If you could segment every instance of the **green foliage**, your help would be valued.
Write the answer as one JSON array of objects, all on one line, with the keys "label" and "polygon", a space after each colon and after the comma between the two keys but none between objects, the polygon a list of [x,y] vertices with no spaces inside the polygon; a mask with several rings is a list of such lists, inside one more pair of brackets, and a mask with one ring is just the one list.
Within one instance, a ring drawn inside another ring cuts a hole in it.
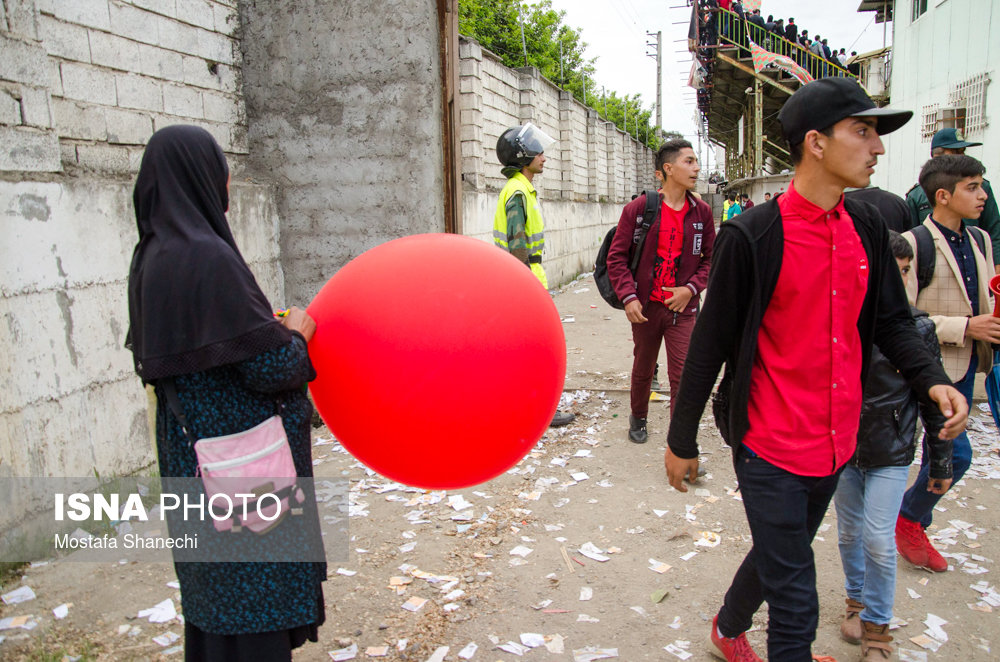
[{"label": "green foliage", "polygon": [[[541,0],[532,6],[523,0],[459,0],[459,32],[463,35],[476,39],[480,44],[500,57],[505,65],[512,68],[534,66],[547,78],[629,134],[653,148],[659,145],[658,128],[650,126],[652,110],[642,108],[641,94],[619,96],[616,92],[594,89],[594,60],[584,58],[585,43],[580,30],[564,25],[565,12],[553,10],[550,0]],[[524,42],[522,46],[521,17],[523,17]]]}]

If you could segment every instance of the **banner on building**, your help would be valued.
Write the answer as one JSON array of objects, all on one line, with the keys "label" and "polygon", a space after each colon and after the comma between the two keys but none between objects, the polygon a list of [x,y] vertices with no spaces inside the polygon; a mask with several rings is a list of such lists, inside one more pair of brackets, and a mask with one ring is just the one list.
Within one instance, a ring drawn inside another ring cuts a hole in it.
[{"label": "banner on building", "polygon": [[759,73],[767,66],[776,66],[796,78],[800,83],[805,84],[813,81],[814,79],[809,72],[788,56],[777,54],[767,50],[752,41],[750,41],[753,64],[755,71]]}]

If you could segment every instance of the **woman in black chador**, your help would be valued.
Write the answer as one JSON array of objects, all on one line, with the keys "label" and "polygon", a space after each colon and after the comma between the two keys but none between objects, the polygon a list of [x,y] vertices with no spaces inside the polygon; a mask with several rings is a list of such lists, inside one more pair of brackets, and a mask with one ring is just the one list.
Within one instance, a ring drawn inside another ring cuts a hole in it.
[{"label": "woman in black chador", "polygon": [[[233,434],[253,427],[280,411],[298,475],[312,477],[310,430],[312,407],[302,388],[315,376],[306,348],[316,326],[304,311],[294,308],[279,322],[237,248],[225,215],[228,208],[228,167],[223,151],[207,131],[194,126],[171,126],[154,133],[146,148],[133,194],[139,237],[130,269],[128,288],[130,327],[127,345],[133,352],[136,372],[155,388],[158,397],[156,433],[159,468],[162,477],[196,477],[196,457],[190,441],[170,409],[164,387],[172,382],[191,436],[198,439]],[[325,620],[321,582],[327,577],[325,562],[266,563],[262,562],[182,562],[175,565],[180,584],[185,625],[185,659],[189,661],[291,660],[291,651],[308,640],[316,641],[318,627]],[[314,507],[305,522],[319,523]]]}]

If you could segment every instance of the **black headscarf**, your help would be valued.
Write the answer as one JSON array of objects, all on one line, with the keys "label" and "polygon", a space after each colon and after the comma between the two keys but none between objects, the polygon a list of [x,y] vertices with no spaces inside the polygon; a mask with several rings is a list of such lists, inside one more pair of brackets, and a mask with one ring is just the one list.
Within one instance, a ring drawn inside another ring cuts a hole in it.
[{"label": "black headscarf", "polygon": [[223,152],[212,136],[201,127],[174,125],[155,132],[145,150],[133,194],[139,236],[128,275],[130,330],[125,344],[133,353],[136,372],[147,382],[245,360],[290,341],[290,332],[273,317],[271,307],[237,248],[225,215],[228,208],[228,166]]}]

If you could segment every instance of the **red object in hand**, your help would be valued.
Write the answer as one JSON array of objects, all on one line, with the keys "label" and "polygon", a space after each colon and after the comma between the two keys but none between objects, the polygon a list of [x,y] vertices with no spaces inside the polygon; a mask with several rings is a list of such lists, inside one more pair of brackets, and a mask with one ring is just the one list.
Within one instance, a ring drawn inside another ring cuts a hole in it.
[{"label": "red object in hand", "polygon": [[560,400],[566,371],[566,348],[562,324],[554,303],[535,275],[513,256],[487,242],[458,235],[424,234],[396,239],[372,249],[352,260],[330,279],[306,310],[318,325],[308,351],[319,377],[309,387],[320,414],[344,448],[367,466],[392,480],[427,489],[457,489],[479,484],[507,471],[527,454],[546,431]]},{"label": "red object in hand", "polygon": [[994,317],[1000,317],[1000,274],[990,279],[989,288],[995,298],[995,302],[993,314]]}]

